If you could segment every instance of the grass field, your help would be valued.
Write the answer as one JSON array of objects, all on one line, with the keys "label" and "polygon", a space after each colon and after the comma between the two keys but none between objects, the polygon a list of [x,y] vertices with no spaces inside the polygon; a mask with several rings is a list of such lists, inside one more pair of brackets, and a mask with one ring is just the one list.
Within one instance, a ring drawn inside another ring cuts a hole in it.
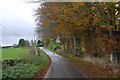
[{"label": "grass field", "polygon": [[17,59],[27,56],[29,52],[29,48],[4,48],[6,49],[2,49],[2,59],[4,60],[13,59]]}]

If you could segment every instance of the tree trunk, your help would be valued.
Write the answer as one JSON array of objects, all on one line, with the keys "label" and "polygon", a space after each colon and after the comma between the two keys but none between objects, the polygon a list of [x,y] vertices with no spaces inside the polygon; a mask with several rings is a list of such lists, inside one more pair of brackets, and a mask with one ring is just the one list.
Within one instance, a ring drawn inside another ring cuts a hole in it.
[{"label": "tree trunk", "polygon": [[78,55],[77,54],[76,49],[77,51],[76,42],[76,36],[73,37],[74,45],[74,56]]}]

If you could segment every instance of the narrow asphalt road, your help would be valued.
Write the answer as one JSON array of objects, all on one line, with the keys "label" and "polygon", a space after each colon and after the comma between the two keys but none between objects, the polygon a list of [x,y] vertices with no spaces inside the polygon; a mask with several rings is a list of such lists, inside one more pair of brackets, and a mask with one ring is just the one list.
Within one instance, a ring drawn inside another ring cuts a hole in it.
[{"label": "narrow asphalt road", "polygon": [[79,70],[77,69],[76,68],[76,67],[71,64],[68,60],[64,58],[59,55],[58,55],[55,53],[48,50],[44,48],[39,48],[42,49],[48,56],[49,54],[50,59],[51,57],[52,62],[50,67],[45,77],[46,78],[83,78],[83,77]]}]

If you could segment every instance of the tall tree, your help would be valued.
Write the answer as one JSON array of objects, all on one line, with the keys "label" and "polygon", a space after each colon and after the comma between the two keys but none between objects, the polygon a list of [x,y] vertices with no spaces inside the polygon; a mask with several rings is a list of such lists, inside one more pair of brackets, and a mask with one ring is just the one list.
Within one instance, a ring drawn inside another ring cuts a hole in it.
[{"label": "tall tree", "polygon": [[23,47],[25,46],[25,40],[24,39],[20,39],[18,45],[18,46]]}]

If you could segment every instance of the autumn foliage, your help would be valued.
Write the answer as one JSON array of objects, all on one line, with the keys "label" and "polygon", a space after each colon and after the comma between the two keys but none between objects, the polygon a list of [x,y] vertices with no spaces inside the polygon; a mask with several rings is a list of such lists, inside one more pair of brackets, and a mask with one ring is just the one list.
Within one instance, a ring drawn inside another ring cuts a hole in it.
[{"label": "autumn foliage", "polygon": [[82,53],[82,49],[83,47],[85,48],[85,52],[91,54],[103,54],[105,53],[110,54],[115,50],[117,49],[118,51],[119,47],[118,42],[120,42],[120,37],[115,38],[116,34],[118,37],[120,34],[119,29],[120,27],[118,18],[120,15],[120,2],[108,2],[110,3],[104,2],[94,2],[90,3],[84,2],[59,2],[61,3],[53,2],[44,2],[46,3],[42,3],[40,7],[36,10],[36,22],[42,31],[38,31],[38,34],[42,34],[43,40],[45,36],[50,39],[56,39],[58,36],[65,51],[68,51],[68,53],[72,53],[75,55]]}]

